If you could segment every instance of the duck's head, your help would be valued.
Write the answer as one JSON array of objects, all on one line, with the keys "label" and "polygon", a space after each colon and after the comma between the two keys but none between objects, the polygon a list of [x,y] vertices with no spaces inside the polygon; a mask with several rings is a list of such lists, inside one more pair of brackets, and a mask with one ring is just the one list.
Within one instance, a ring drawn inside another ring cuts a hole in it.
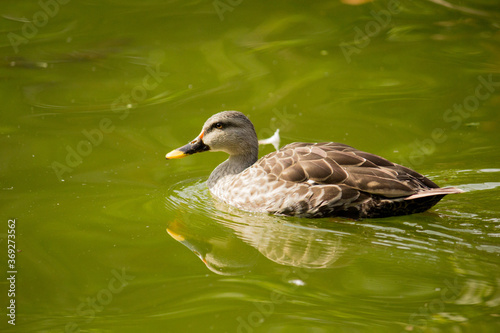
[{"label": "duck's head", "polygon": [[206,151],[222,151],[227,153],[232,156],[244,155],[257,156],[258,150],[258,141],[254,127],[250,120],[242,113],[237,111],[224,111],[211,116],[205,123],[200,134],[193,140],[189,143],[168,153],[165,159],[172,159],[181,158],[196,153]]}]

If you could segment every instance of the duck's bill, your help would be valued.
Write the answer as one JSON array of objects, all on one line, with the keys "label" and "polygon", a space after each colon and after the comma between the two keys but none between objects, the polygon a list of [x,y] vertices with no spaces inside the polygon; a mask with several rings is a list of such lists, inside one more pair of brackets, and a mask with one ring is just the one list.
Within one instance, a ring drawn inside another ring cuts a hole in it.
[{"label": "duck's bill", "polygon": [[198,138],[185,145],[170,152],[166,155],[166,159],[177,159],[185,157],[192,154],[209,150],[209,147],[203,143],[204,142],[200,139]]}]

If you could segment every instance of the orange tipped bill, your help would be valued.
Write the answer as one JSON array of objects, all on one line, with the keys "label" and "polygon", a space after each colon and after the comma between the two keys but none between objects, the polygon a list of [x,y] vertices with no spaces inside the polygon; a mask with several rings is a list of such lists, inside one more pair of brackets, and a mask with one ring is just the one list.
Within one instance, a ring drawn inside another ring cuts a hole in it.
[{"label": "orange tipped bill", "polygon": [[167,154],[166,155],[166,159],[179,159],[188,156],[188,155],[181,151],[176,149],[177,150],[173,150]]},{"label": "orange tipped bill", "polygon": [[199,136],[189,143],[185,145],[170,152],[166,155],[166,159],[179,159],[195,153],[211,150],[208,146],[204,144],[203,140],[204,132],[202,131]]}]

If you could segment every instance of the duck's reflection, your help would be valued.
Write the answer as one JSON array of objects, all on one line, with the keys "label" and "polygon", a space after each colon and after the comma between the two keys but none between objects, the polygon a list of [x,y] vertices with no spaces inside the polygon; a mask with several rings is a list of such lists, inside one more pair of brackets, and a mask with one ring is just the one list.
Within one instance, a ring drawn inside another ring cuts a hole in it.
[{"label": "duck's reflection", "polygon": [[254,249],[245,244],[228,229],[209,218],[202,219],[202,217],[198,215],[182,212],[177,218],[168,224],[167,231],[170,236],[188,248],[204,262],[208,269],[215,273],[223,275],[241,275],[249,272],[254,265],[257,254]]},{"label": "duck's reflection", "polygon": [[170,236],[187,247],[203,261],[210,270],[218,274],[229,275],[236,275],[248,273],[262,262],[262,256],[280,265],[310,269],[319,269],[330,268],[344,264],[346,260],[340,260],[346,251],[345,247],[342,243],[343,234],[329,230],[296,223],[289,219],[261,214],[249,214],[239,211],[235,212],[230,206],[218,206],[219,211],[213,216],[199,214],[180,209],[176,218],[168,223],[167,231]]}]

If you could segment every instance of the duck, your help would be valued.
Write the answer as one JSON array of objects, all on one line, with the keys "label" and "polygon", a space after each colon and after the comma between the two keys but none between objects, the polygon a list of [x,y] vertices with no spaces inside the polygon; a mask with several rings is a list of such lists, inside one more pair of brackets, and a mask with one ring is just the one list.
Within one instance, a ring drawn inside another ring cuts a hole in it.
[{"label": "duck", "polygon": [[197,153],[209,151],[226,153],[230,156],[212,171],[207,181],[208,189],[213,197],[233,207],[249,212],[309,218],[340,217],[355,219],[387,217],[412,214],[426,211],[439,202],[445,195],[464,192],[456,187],[442,188],[420,173],[376,155],[356,149],[343,143],[329,142],[310,143],[302,142],[291,143],[258,159],[258,140],[254,126],[247,116],[238,111],[224,111],[213,115],[205,122],[199,135],[189,143],[166,154],[166,160],[178,159]]}]

